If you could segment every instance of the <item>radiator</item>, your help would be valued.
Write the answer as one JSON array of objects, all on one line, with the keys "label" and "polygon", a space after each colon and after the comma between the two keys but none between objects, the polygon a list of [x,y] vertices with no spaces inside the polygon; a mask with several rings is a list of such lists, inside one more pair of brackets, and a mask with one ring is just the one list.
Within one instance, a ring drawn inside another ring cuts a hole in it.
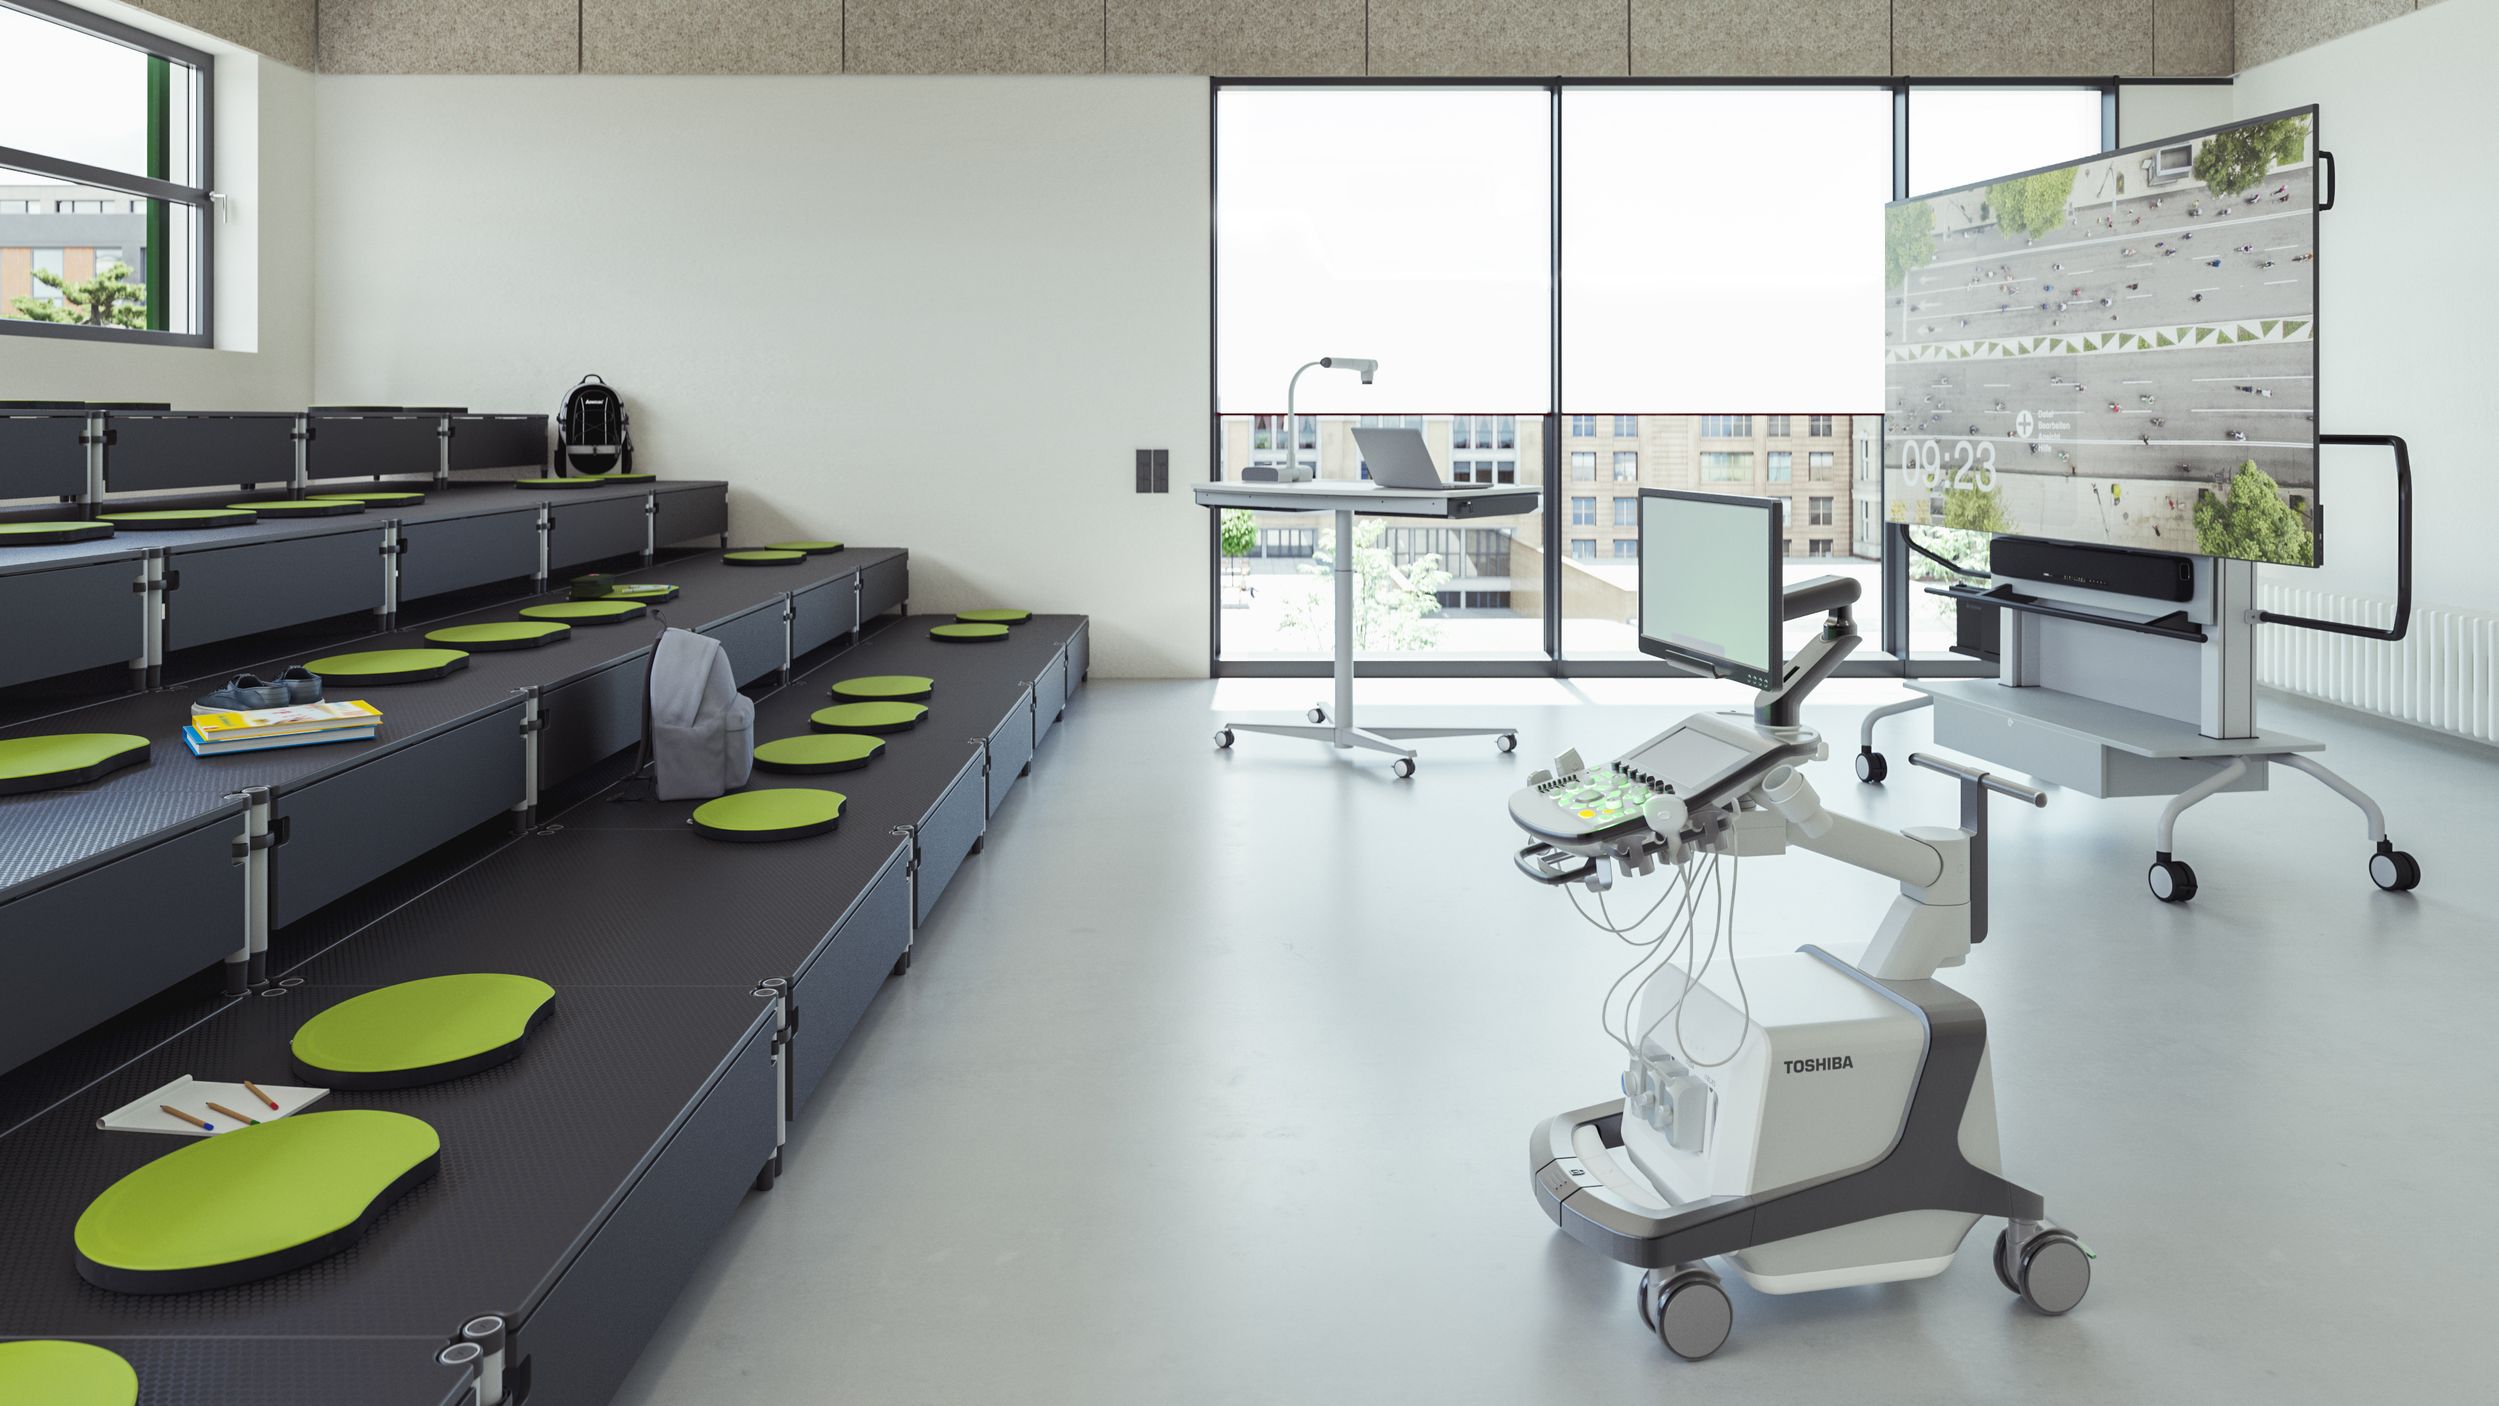
[{"label": "radiator", "polygon": [[[2416,604],[2405,639],[2390,643],[2280,626],[2259,631],[2258,682],[2289,692],[2480,741],[2499,742],[2499,613]],[[2385,598],[2296,589],[2265,582],[2259,600],[2265,610],[2350,623],[2382,625],[2390,619],[2392,604]]]}]

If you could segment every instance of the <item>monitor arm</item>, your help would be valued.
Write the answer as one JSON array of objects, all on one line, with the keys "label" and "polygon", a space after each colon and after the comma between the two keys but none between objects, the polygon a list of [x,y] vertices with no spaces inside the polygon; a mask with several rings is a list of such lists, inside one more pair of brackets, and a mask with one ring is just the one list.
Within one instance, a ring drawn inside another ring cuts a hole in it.
[{"label": "monitor arm", "polygon": [[1820,611],[1826,614],[1820,634],[1788,661],[1778,687],[1758,693],[1753,709],[1757,723],[1768,728],[1794,728],[1801,725],[1801,708],[1808,694],[1852,652],[1860,640],[1853,621],[1853,606],[1862,589],[1855,579],[1826,575],[1786,587],[1783,593],[1783,620],[1796,620]]}]

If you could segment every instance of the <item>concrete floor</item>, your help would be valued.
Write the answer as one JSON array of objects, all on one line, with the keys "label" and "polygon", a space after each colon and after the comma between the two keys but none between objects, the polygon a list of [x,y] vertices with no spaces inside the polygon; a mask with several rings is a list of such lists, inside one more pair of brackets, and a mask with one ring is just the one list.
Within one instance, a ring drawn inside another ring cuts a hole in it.
[{"label": "concrete floor", "polygon": [[[793,1133],[787,1173],[772,1193],[750,1197],[617,1399],[629,1403],[840,1401],[917,1403],[1654,1402],[1663,1399],[2037,1402],[2491,1400],[2483,1344],[2499,1266],[2499,1105],[2484,1036],[2499,981],[2499,867],[2490,854],[2499,753],[2268,698],[2267,724],[2329,740],[2326,760],[2378,795],[2427,878],[2412,897],[2373,889],[2358,815],[2312,781],[2280,772],[2273,793],[2218,797],[2183,823],[2179,847],[2203,883],[2192,906],[2161,906],[2143,887],[2156,803],[2054,794],[2044,812],[1997,811],[1994,937],[1948,979],[1989,1011],[2006,1166],[2100,1255],[2089,1300],[2055,1321],[2019,1308],[1987,1268],[1988,1222],[1936,1280],[1777,1298],[1729,1282],[1737,1320],[1727,1348],[1700,1365],[1671,1359],[1633,1316],[1634,1273],[1561,1238],[1531,1201],[1523,1145],[1537,1119],[1611,1094],[1619,1063],[1594,1014],[1620,949],[1512,869],[1506,794],[1563,744],[1602,759],[1727,691],[1652,682],[1366,683],[1367,722],[1513,722],[1526,744],[1510,759],[1477,739],[1429,745],[1413,781],[1282,738],[1208,746],[1218,717],[1305,706],[1311,682],[1099,683],[1084,694],[918,939],[915,969],[885,990]],[[1740,939],[1748,952],[1864,936],[1889,896],[1881,881],[1802,852],[1747,868]],[[1858,787],[1840,754],[1811,773],[1830,805],[1891,824],[1951,823],[1950,783],[1904,764],[1928,725],[1921,714],[1887,723],[1893,783]],[[1808,721],[1845,740],[1888,684],[1829,684]]]}]

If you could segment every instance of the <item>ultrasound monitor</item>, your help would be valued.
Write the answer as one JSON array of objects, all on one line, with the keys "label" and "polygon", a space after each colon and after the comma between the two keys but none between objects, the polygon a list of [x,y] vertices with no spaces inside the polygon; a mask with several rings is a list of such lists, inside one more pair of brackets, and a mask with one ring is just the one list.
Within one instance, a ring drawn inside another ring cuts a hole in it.
[{"label": "ultrasound monitor", "polygon": [[1782,673],[1782,589],[1779,500],[1646,488],[1641,492],[1638,644],[1643,653],[1766,689],[1776,687]]}]

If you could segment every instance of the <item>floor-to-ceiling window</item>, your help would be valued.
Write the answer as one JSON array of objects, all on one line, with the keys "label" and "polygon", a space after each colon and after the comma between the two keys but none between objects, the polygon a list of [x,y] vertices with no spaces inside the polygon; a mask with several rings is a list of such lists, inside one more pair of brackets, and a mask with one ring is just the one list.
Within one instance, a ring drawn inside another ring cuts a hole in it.
[{"label": "floor-to-ceiling window", "polygon": [[[1782,86],[1581,83],[1219,84],[1216,99],[1215,468],[1220,477],[1293,458],[1326,479],[1365,477],[1355,428],[1413,427],[1451,480],[1535,488],[1543,510],[1493,522],[1363,521],[1350,548],[1362,585],[1355,619],[1361,656],[1459,673],[1479,665],[1610,671],[1636,663],[1637,492],[1649,485],[1766,495],[1781,503],[1791,578],[1835,571],[1864,581],[1863,629],[1872,642],[1885,592],[1916,597],[1890,644],[1929,653],[1950,645],[1949,619],[1882,518],[1882,205],[1914,189],[2049,163],[2100,149],[2111,129],[2107,85],[1939,86],[1875,80]],[[1340,547],[1325,517],[1230,512],[1216,522],[1217,666],[1317,666],[1331,648],[1330,571]],[[1286,404],[1296,370],[1325,356],[1378,359],[1371,384],[1339,369],[1306,369]]]}]

